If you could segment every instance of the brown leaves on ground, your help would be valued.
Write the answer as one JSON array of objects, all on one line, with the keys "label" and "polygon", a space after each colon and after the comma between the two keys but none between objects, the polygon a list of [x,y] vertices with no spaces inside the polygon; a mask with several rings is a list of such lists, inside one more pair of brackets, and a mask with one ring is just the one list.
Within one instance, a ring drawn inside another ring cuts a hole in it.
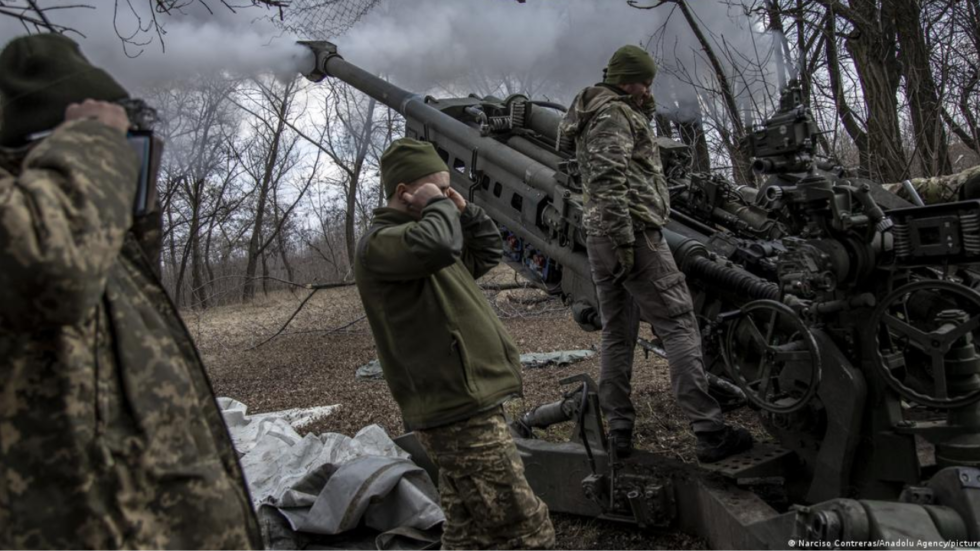
[{"label": "brown leaves on ground", "polygon": [[[217,394],[244,402],[252,413],[337,404],[340,410],[305,429],[310,432],[335,432],[352,436],[363,427],[376,422],[394,437],[404,432],[400,413],[384,382],[356,380],[355,369],[375,358],[374,344],[355,287],[319,290],[280,336],[257,348],[252,348],[276,333],[310,291],[301,289],[257,296],[252,303],[183,314],[198,344]],[[534,288],[486,292],[522,353],[592,348],[598,350],[601,334],[582,331],[559,301]],[[638,416],[634,441],[638,448],[659,452],[686,461],[694,461],[695,439],[671,395],[666,362],[652,355],[647,359],[638,347],[634,363],[633,394]],[[632,526],[565,515],[555,515],[559,549],[604,549],[702,548],[706,542],[678,533],[656,534],[642,531]],[[566,367],[550,367],[524,370],[525,397],[508,403],[507,411],[514,415],[541,404],[558,400],[565,390],[557,381],[584,372],[599,380],[599,354],[589,359]],[[502,284],[514,282],[514,271],[501,266],[481,281]],[[737,423],[752,425],[757,436],[761,435],[751,413],[741,409],[732,419]],[[543,437],[554,440],[567,439],[570,425],[551,428]]]}]

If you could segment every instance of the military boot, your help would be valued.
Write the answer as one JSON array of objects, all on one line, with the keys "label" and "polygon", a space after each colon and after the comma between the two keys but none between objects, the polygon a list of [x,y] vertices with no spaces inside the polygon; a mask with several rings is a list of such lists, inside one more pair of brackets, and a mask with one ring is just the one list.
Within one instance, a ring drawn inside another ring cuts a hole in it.
[{"label": "military boot", "polygon": [[615,454],[617,459],[623,459],[627,458],[631,455],[633,450],[632,439],[632,429],[614,429],[610,431],[610,443],[611,451]]},{"label": "military boot", "polygon": [[750,433],[742,428],[735,429],[726,425],[723,429],[714,431],[696,433],[697,441],[696,455],[700,463],[714,463],[736,454],[749,450],[753,446],[754,440]]}]

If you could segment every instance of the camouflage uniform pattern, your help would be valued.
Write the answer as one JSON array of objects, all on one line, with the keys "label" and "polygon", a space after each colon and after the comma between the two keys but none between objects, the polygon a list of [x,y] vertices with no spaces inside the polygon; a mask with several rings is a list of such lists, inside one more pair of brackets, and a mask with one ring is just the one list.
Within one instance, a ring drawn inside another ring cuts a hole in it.
[{"label": "camouflage uniform pattern", "polygon": [[584,213],[583,220],[588,236],[609,236],[617,246],[634,242],[634,235],[648,229],[657,229],[665,224],[669,215],[669,194],[660,159],[656,137],[649,125],[653,107],[652,99],[641,106],[628,96],[604,84],[584,89],[577,97],[560,125],[560,132],[575,138],[578,164],[582,174]]},{"label": "camouflage uniform pattern", "polygon": [[447,518],[442,541],[443,549],[547,549],[554,545],[555,533],[545,504],[535,495],[525,479],[523,464],[506,424],[502,411],[499,407],[464,421],[433,429],[416,431],[420,442],[439,468],[439,488],[442,506]]},{"label": "camouflage uniform pattern", "polygon": [[[964,185],[972,180],[980,183],[980,164],[955,174],[925,178],[913,178],[910,182],[925,204],[931,204],[953,202],[965,199],[963,192]],[[882,185],[886,189],[911,202],[911,198],[900,183],[891,183]]]},{"label": "camouflage uniform pattern", "polygon": [[[641,318],[650,323],[663,342],[668,358],[672,390],[696,433],[716,431],[725,427],[718,402],[708,393],[698,324],[684,274],[679,271],[660,229],[669,218],[669,196],[656,138],[649,124],[655,105],[650,97],[640,106],[630,97],[604,84],[582,90],[563,120],[562,131],[575,136],[577,158],[586,194],[585,201],[588,254],[602,319],[599,399],[610,430],[632,432],[636,414],[631,398],[631,382],[634,351]],[[619,263],[616,249],[631,243],[635,262],[627,278],[621,282],[614,274]]]},{"label": "camouflage uniform pattern", "polygon": [[239,464],[196,349],[130,228],[138,166],[121,133],[92,120],[67,123],[21,156],[5,156],[0,167],[0,379],[0,548],[251,548],[262,544]]}]

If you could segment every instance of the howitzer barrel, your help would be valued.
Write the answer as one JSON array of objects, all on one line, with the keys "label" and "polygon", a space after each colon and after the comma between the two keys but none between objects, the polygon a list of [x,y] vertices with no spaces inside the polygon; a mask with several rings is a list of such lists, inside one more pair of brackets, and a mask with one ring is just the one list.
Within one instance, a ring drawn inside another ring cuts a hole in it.
[{"label": "howitzer barrel", "polygon": [[[483,158],[486,163],[498,166],[518,176],[528,185],[549,194],[553,193],[556,181],[554,169],[490,138],[482,136],[479,131],[432,106],[421,96],[402,89],[344,60],[338,53],[335,45],[325,41],[300,41],[314,52],[315,62],[313,70],[303,76],[313,81],[319,81],[328,76],[336,78],[351,85],[369,96],[393,109],[408,119],[419,121],[429,131],[457,143],[466,144],[474,153],[474,158]],[[421,136],[427,140],[431,136]]]}]

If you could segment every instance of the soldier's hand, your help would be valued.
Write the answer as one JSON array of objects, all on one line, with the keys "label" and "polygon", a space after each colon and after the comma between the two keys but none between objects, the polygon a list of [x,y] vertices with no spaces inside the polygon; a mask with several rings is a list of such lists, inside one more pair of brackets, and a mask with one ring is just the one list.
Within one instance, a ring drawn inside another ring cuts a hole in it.
[{"label": "soldier's hand", "polygon": [[86,119],[96,120],[106,125],[124,132],[128,130],[130,126],[130,122],[125,109],[118,105],[112,103],[88,99],[79,104],[75,103],[69,105],[66,109],[64,118],[66,122],[75,120]]},{"label": "soldier's hand", "polygon": [[455,204],[461,214],[465,210],[467,203],[463,196],[450,187],[451,188],[447,188],[446,195]]},{"label": "soldier's hand", "polygon": [[418,212],[422,211],[431,199],[438,197],[445,197],[444,193],[436,184],[430,183],[425,183],[417,188],[414,192],[404,191],[400,197],[402,201],[408,205],[410,209]]},{"label": "soldier's hand", "polygon": [[615,284],[621,284],[626,281],[631,273],[634,266],[634,249],[632,244],[619,246],[615,250],[617,261],[617,265],[613,275],[615,279]]}]

